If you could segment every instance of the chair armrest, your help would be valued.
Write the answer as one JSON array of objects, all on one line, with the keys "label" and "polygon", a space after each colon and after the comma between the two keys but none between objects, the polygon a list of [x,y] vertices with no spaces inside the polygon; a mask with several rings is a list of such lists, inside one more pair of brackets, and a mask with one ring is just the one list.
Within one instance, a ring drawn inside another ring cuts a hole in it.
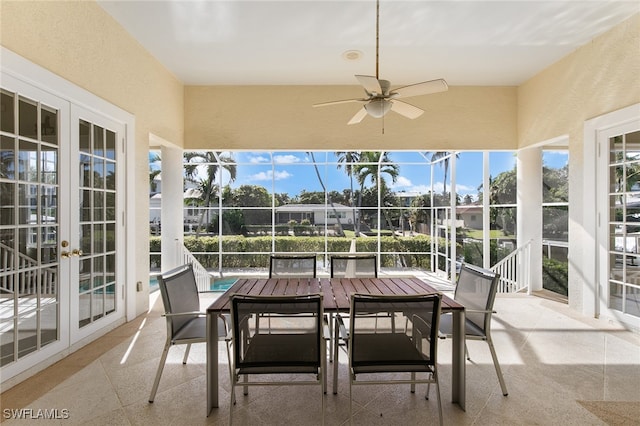
[{"label": "chair armrest", "polygon": [[493,310],[481,310],[465,309],[465,313],[497,313],[497,311]]},{"label": "chair armrest", "polygon": [[[414,341],[416,337],[415,333],[419,331],[422,336],[422,338],[426,338],[426,339],[430,340],[430,335],[425,335],[421,332],[422,328],[416,327],[416,322],[421,322],[425,328],[423,329],[427,331],[430,330],[432,325],[426,321],[421,317],[417,315],[412,315],[410,320],[413,324],[412,329],[413,336]],[[409,320],[409,317],[406,318]]]},{"label": "chair armrest", "polygon": [[193,315],[202,316],[206,316],[206,312],[195,311],[191,311],[193,312],[188,312],[170,313],[166,313],[162,314],[162,316],[167,317],[188,316],[195,316]]},{"label": "chair armrest", "polygon": [[344,322],[344,320],[341,315],[338,312],[335,316],[335,321],[339,331],[339,336],[344,339],[348,339],[348,331]]}]

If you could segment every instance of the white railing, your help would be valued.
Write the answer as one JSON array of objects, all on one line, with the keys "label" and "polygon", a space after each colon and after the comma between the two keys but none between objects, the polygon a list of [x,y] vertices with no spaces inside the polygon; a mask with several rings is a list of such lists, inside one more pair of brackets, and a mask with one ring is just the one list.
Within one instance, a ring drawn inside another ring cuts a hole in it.
[{"label": "white railing", "polygon": [[46,295],[53,295],[57,294],[58,269],[56,265],[44,268],[36,261],[28,256],[18,252],[17,255],[17,265],[15,264],[16,258],[16,251],[11,247],[4,244],[0,244],[0,273],[4,273],[0,276],[0,289],[6,293],[12,294],[17,292],[20,295],[31,295],[35,294]]},{"label": "white railing", "polygon": [[211,291],[211,285],[212,277],[205,267],[201,265],[197,259],[193,255],[183,244],[179,244],[178,251],[180,258],[180,264],[187,264],[189,263],[193,265],[193,269],[197,284],[198,290],[200,292],[206,292]]},{"label": "white railing", "polygon": [[513,293],[522,291],[528,289],[530,285],[530,263],[531,240],[521,246],[490,268],[493,271],[500,274],[500,281],[498,287],[498,293]]}]

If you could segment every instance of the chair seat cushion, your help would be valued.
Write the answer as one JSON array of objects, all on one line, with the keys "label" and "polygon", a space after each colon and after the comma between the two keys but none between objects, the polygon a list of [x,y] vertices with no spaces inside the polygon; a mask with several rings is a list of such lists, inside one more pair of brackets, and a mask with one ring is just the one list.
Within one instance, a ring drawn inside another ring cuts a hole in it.
[{"label": "chair seat cushion", "polygon": [[248,344],[242,360],[237,365],[240,374],[281,373],[316,373],[320,365],[320,358],[318,344],[315,334],[272,334],[260,333],[253,336]]},{"label": "chair seat cushion", "polygon": [[[439,329],[441,333],[447,336],[451,336],[453,328],[453,318],[452,314],[449,313],[441,315],[439,326]],[[482,329],[471,321],[467,320],[465,322],[465,335],[484,339],[486,336]]]},{"label": "chair seat cushion", "polygon": [[410,338],[406,335],[397,333],[362,333],[353,336],[353,357],[351,365],[354,373],[399,372],[428,372],[432,371],[433,362],[422,355]]}]

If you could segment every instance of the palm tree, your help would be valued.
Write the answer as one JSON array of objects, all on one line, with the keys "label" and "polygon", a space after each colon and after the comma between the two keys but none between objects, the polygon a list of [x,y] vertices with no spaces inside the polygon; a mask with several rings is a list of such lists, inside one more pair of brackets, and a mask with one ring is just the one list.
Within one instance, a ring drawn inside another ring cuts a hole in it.
[{"label": "palm tree", "polygon": [[149,168],[150,190],[151,193],[155,193],[157,190],[157,182],[155,181],[156,177],[161,174],[161,168],[156,167],[161,163],[161,158],[159,154],[155,153],[149,153]]},{"label": "palm tree", "polygon": [[[200,151],[198,152],[184,152],[184,159],[186,160],[185,171],[186,179],[190,180],[198,184],[200,195],[199,201],[205,208],[200,215],[198,226],[196,232],[196,237],[198,237],[204,220],[205,212],[208,212],[208,208],[212,199],[218,194],[219,188],[219,184],[215,183],[221,167],[229,172],[231,182],[236,180],[237,167],[233,158],[220,152],[208,151]],[[204,165],[206,174],[201,178],[199,172]]]},{"label": "palm tree", "polygon": [[325,193],[333,211],[339,228],[339,235],[344,236],[344,231],[340,219],[339,215],[335,207],[331,197],[325,186],[315,160],[314,153],[312,152],[308,152],[312,159],[314,166],[319,182],[323,189],[324,193]]},{"label": "palm tree", "polygon": [[[448,171],[450,162],[450,158],[451,152],[449,151],[440,151],[436,152],[427,152],[426,155],[428,158],[430,153],[430,161],[432,164],[442,159],[442,166],[444,170],[443,189],[443,195],[447,196],[446,195],[446,190]],[[456,158],[459,158],[459,154],[456,152]]]},{"label": "palm tree", "polygon": [[354,151],[356,152],[350,151],[352,152],[336,152],[337,159],[338,163],[337,168],[341,169],[344,162],[344,168],[346,173],[350,179],[350,185],[349,204],[352,210],[355,235],[359,237],[359,230],[358,226],[359,224],[356,218],[356,212],[354,208],[354,202],[353,198],[354,194],[354,187],[353,183],[354,175],[354,164],[360,161],[360,151]]},{"label": "palm tree", "polygon": [[[376,189],[379,195],[382,190],[386,191],[387,186],[382,174],[386,174],[390,176],[394,184],[396,182],[399,174],[399,167],[392,163],[386,152],[374,151],[368,151],[360,153],[360,162],[354,165],[353,171],[360,186],[360,190],[358,198],[358,208],[361,208],[362,198],[362,194],[366,183],[369,179]],[[390,229],[394,229],[387,215],[385,210],[383,210]],[[360,219],[361,215],[358,215],[358,230]]]}]

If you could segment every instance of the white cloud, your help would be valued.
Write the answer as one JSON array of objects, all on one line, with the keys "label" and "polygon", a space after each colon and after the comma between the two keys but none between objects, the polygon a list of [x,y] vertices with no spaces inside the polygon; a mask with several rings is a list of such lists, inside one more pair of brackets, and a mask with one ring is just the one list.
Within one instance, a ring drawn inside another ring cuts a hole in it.
[{"label": "white cloud", "polygon": [[256,164],[257,163],[265,163],[269,162],[269,158],[264,156],[250,156],[249,158],[249,162],[252,163]]},{"label": "white cloud", "polygon": [[292,176],[289,172],[285,171],[278,171],[274,172],[270,170],[269,171],[257,173],[248,177],[249,180],[254,181],[269,181],[273,179],[276,180],[281,180],[290,178]]},{"label": "white cloud", "polygon": [[396,181],[395,183],[391,182],[390,187],[395,189],[396,188],[410,187],[413,185],[412,184],[411,180],[403,176],[399,176]]},{"label": "white cloud", "polygon": [[302,162],[300,158],[294,155],[274,155],[273,160],[274,158],[274,163],[295,163]]}]

